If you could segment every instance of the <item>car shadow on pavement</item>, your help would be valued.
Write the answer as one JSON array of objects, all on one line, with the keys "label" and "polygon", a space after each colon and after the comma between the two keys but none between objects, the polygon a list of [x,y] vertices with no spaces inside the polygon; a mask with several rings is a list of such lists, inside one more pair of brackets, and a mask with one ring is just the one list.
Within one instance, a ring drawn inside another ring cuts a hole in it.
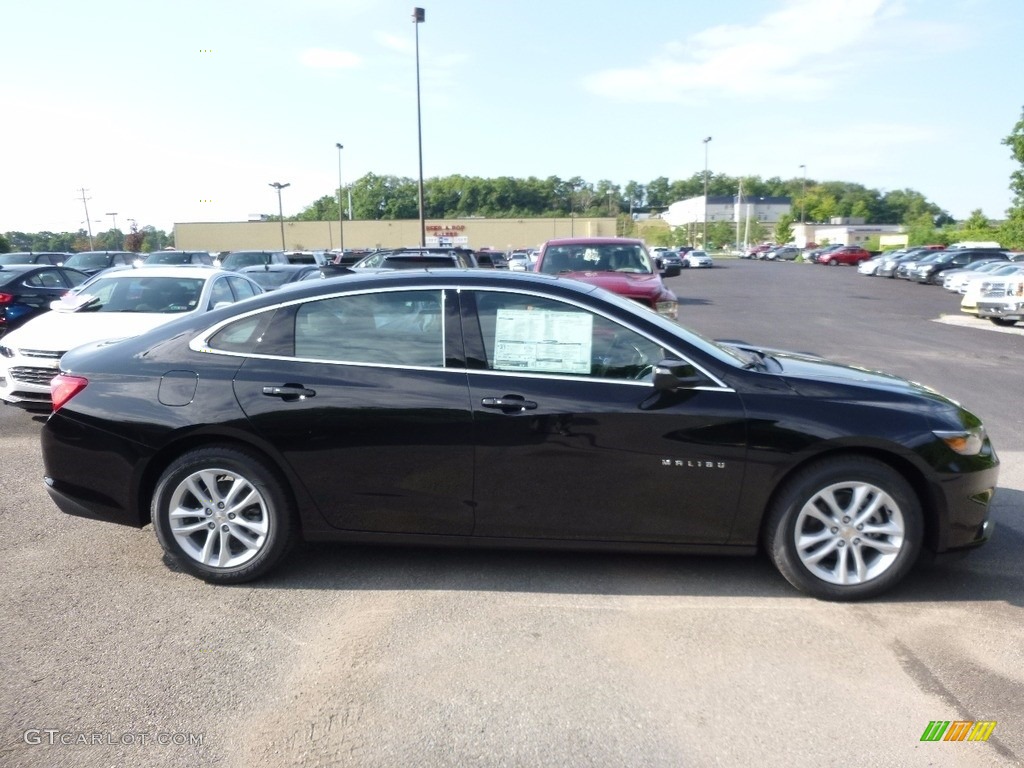
[{"label": "car shadow on pavement", "polygon": [[[322,590],[414,590],[505,592],[639,596],[696,596],[788,598],[809,599],[788,584],[775,570],[766,556],[744,557],[516,550],[306,543],[299,546],[284,565],[263,580],[242,586],[246,588]],[[1024,547],[1024,533],[1010,525],[1024,507],[1024,492],[1001,488],[993,516],[996,526],[992,540],[978,550],[936,563],[924,557],[899,586],[869,603],[891,604],[922,602],[1001,601],[1018,606],[1024,605],[1024,569],[1018,554]]]}]

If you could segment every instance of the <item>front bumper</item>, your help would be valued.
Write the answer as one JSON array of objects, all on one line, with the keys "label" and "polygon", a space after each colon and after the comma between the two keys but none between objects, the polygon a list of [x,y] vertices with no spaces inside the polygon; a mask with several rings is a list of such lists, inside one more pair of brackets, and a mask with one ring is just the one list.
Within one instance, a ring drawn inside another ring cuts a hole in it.
[{"label": "front bumper", "polygon": [[993,317],[1019,321],[1024,319],[1024,301],[1016,300],[1011,301],[979,301],[976,306],[978,316],[986,318]]},{"label": "front bumper", "polygon": [[0,367],[0,399],[9,404],[28,409],[48,409],[52,407],[50,388],[50,380],[59,373],[59,361],[54,361],[54,365],[9,365]]}]

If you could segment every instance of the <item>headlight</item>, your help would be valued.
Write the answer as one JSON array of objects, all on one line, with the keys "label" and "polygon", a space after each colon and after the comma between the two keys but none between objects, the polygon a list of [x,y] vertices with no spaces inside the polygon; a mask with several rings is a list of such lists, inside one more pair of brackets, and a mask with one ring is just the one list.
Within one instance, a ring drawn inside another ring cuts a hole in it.
[{"label": "headlight", "polygon": [[677,312],[678,304],[674,301],[660,301],[656,303],[656,310],[658,314],[673,320],[677,320]]},{"label": "headlight", "polygon": [[7,358],[11,358],[15,357],[15,350],[4,345],[0,345],[0,356]]},{"label": "headlight", "polygon": [[948,445],[956,453],[969,456],[976,455],[980,452],[986,438],[985,427],[980,425],[970,429],[959,431],[932,431],[935,435]]}]

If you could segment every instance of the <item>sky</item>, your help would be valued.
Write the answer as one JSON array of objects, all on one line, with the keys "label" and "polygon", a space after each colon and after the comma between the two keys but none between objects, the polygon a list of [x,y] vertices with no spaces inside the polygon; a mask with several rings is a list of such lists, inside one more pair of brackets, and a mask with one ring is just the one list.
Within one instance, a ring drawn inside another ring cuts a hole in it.
[{"label": "sky", "polygon": [[999,219],[1011,204],[1010,175],[1016,166],[1003,140],[1022,116],[1024,4],[1021,0],[721,0],[711,3],[675,0],[516,0],[424,0],[426,20],[413,25],[411,3],[389,0],[148,0],[36,0],[5,4],[0,61],[0,231],[60,231],[128,229],[128,220],[169,231],[176,222],[237,221],[278,210],[277,181],[285,216],[294,215],[320,197],[336,194],[340,176],[346,185],[368,173],[418,178],[416,44],[418,31],[424,176],[580,177],[591,183],[687,179],[707,166],[711,173],[858,183],[877,190],[914,189],[960,220],[978,208]]}]

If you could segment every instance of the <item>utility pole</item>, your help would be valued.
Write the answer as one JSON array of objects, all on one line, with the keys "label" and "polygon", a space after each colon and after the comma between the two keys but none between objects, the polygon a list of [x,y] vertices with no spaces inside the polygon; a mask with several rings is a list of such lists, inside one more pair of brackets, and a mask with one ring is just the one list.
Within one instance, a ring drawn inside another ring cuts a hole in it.
[{"label": "utility pole", "polygon": [[86,197],[85,193],[89,190],[85,188],[80,188],[81,198],[85,211],[85,222],[87,227],[90,250],[94,250],[93,235],[91,229],[91,223],[89,216],[87,205],[87,200],[92,199]]}]

